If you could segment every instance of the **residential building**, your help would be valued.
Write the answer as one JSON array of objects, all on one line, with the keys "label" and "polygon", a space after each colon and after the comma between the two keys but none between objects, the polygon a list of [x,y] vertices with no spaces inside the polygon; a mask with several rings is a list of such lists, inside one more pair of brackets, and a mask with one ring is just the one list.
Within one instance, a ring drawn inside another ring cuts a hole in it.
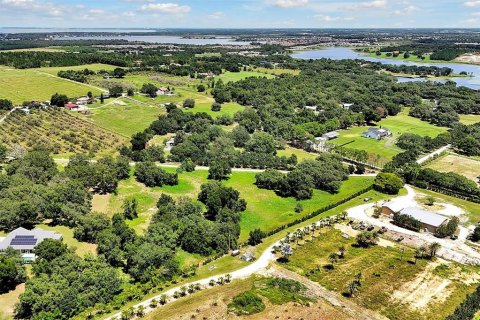
[{"label": "residential building", "polygon": [[337,138],[340,136],[338,132],[334,131],[330,132],[328,132],[322,135],[322,137],[328,140],[336,139]]},{"label": "residential building", "polygon": [[17,228],[8,234],[0,243],[0,251],[5,251],[9,246],[16,250],[20,251],[25,262],[29,262],[34,261],[36,257],[34,253],[34,250],[37,245],[46,239],[62,240],[62,235],[56,232],[52,231],[48,231],[38,228],[32,230],[28,230],[24,228]]},{"label": "residential building", "polygon": [[368,130],[364,132],[363,132],[362,136],[368,138],[379,140],[381,140],[392,135],[392,132],[390,131],[386,128],[368,128]]}]

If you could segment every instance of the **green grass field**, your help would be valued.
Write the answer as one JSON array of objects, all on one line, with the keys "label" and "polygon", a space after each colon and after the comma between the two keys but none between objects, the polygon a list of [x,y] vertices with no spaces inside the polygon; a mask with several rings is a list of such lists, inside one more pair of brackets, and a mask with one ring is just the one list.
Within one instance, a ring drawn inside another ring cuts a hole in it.
[{"label": "green grass field", "polygon": [[306,160],[315,160],[318,156],[317,154],[311,153],[300,149],[290,148],[292,147],[288,147],[284,150],[278,150],[277,153],[278,156],[284,156],[289,157],[294,154],[297,156],[298,163],[299,162]]},{"label": "green grass field", "polygon": [[187,109],[183,111],[194,113],[204,112],[210,115],[214,118],[216,118],[222,115],[226,114],[232,116],[237,112],[245,109],[245,107],[235,102],[230,102],[222,104],[222,107],[220,111],[216,112],[212,111],[211,108],[213,102],[209,102],[205,103],[196,103],[195,107],[192,109]]},{"label": "green grass field", "polygon": [[249,77],[265,77],[269,79],[276,77],[273,75],[255,71],[250,71],[232,72],[228,72],[228,71],[215,78],[217,79],[216,80],[220,79],[225,83],[230,82],[234,82],[239,81],[245,79]]},{"label": "green grass field", "polygon": [[95,255],[96,255],[96,245],[84,242],[80,242],[73,237],[73,229],[65,226],[50,226],[45,224],[41,224],[37,226],[38,228],[50,231],[54,231],[63,235],[63,242],[68,245],[68,247],[72,248],[76,248],[76,253],[81,256],[84,256],[89,253]]},{"label": "green grass field", "polygon": [[[230,179],[226,181],[225,185],[235,188],[247,202],[247,209],[241,216],[241,231],[240,242],[248,240],[249,232],[259,227],[266,232],[308,214],[313,211],[367,187],[373,183],[373,177],[352,177],[343,183],[339,194],[330,194],[323,191],[315,190],[313,198],[309,200],[297,201],[293,198],[283,198],[276,195],[273,191],[258,188],[254,185],[256,173],[246,172],[233,172]],[[148,188],[131,178],[125,181],[120,182],[117,195],[112,195],[109,202],[107,213],[112,214],[120,211],[124,198],[135,197],[139,204],[140,217],[128,223],[140,233],[147,229],[152,214],[156,211],[155,204],[161,193],[169,194],[175,197],[187,196],[196,199],[199,192],[201,184],[206,183],[208,174],[207,170],[198,170],[191,173],[183,173],[179,175],[179,185],[153,188]],[[294,209],[297,203],[301,203],[304,209],[303,213],[295,213]],[[167,171],[175,171],[168,167]]]},{"label": "green grass field", "polygon": [[436,61],[431,60],[429,55],[428,54],[424,55],[425,59],[421,59],[416,56],[418,55],[411,54],[409,58],[404,58],[403,54],[401,54],[397,57],[389,56],[388,57],[386,52],[382,52],[380,56],[376,56],[376,52],[371,52],[367,54],[368,57],[375,58],[389,59],[393,60],[402,61],[416,62],[425,63],[432,63]]},{"label": "green grass field", "polygon": [[26,101],[33,101],[31,100],[44,101],[49,100],[54,93],[63,93],[70,97],[77,97],[86,95],[89,90],[94,94],[100,94],[101,91],[84,84],[76,83],[63,79],[55,77],[46,73],[31,69],[25,69],[23,70],[0,66],[0,98],[8,99],[16,104],[20,104]]},{"label": "green grass field", "polygon": [[377,127],[384,127],[393,132],[393,136],[380,141],[362,137],[362,133],[368,129],[368,127],[353,127],[349,129],[340,131],[340,138],[330,141],[337,145],[343,145],[348,148],[364,150],[371,154],[377,154],[389,160],[395,155],[403,151],[403,150],[395,145],[395,140],[399,138],[403,133],[414,133],[423,136],[435,137],[439,134],[448,130],[448,128],[435,126],[408,115],[408,108],[404,108],[402,112],[395,116],[384,119],[377,123]]},{"label": "green grass field", "polygon": [[480,121],[480,115],[459,115],[460,117],[460,122],[466,125],[470,125],[472,124],[479,123]]},{"label": "green grass field", "polygon": [[[378,245],[367,249],[354,246],[355,238],[344,238],[341,231],[334,229],[326,229],[322,234],[313,240],[298,247],[287,263],[288,268],[322,285],[328,289],[342,294],[347,292],[347,284],[353,280],[356,274],[361,273],[361,285],[358,292],[350,299],[363,307],[380,312],[389,319],[417,319],[422,320],[445,319],[467,295],[477,287],[467,280],[470,274],[478,272],[478,268],[472,267],[460,267],[454,264],[448,266],[456,276],[456,280],[449,282],[449,287],[441,292],[448,298],[444,301],[437,301],[435,295],[423,308],[417,309],[410,304],[417,303],[421,299],[430,298],[429,290],[433,293],[436,284],[442,283],[443,278],[435,275],[435,264],[427,260],[419,260],[414,264],[414,250],[406,247],[396,245],[387,247]],[[345,257],[334,264],[334,268],[330,270],[323,268],[329,262],[328,257],[331,252],[338,252],[339,245],[344,245],[346,249]],[[428,284],[425,288],[420,290],[414,284],[417,279]],[[403,298],[412,296],[413,301]]]},{"label": "green grass field", "polygon": [[[86,116],[78,115],[88,120],[101,127],[115,132],[121,135],[128,137],[147,128],[153,121],[157,119],[159,115],[165,113],[165,109],[154,106],[148,106],[125,98],[104,106],[99,105],[97,109],[90,110],[91,114]],[[107,104],[113,100],[106,100],[106,104]]]}]

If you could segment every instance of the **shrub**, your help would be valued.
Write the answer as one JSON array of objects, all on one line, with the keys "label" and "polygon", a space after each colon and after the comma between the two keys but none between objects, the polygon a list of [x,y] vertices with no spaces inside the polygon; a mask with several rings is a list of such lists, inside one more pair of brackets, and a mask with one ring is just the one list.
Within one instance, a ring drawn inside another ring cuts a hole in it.
[{"label": "shrub", "polygon": [[403,180],[395,174],[393,173],[380,172],[375,179],[374,185],[374,189],[381,192],[388,194],[398,194],[398,193],[403,186],[404,184]]},{"label": "shrub", "polygon": [[265,305],[259,296],[253,292],[247,291],[240,294],[233,298],[232,302],[228,304],[229,311],[234,313],[237,315],[249,315],[259,313],[265,309]]}]

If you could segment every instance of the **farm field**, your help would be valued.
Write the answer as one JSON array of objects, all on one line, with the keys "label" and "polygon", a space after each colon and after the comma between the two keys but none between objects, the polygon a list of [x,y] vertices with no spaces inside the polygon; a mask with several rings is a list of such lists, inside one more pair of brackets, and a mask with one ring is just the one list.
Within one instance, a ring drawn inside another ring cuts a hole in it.
[{"label": "farm field", "polygon": [[476,115],[470,114],[468,115],[460,114],[460,122],[466,125],[470,125],[472,124],[479,123],[480,121],[480,115]]},{"label": "farm field", "polygon": [[124,98],[114,101],[110,100],[106,100],[106,104],[90,110],[91,114],[84,116],[85,115],[80,115],[83,119],[87,119],[99,127],[104,128],[117,133],[123,136],[128,137],[147,128],[157,117],[165,112],[164,108],[154,106],[150,106]]},{"label": "farm field", "polygon": [[265,77],[269,79],[276,77],[273,75],[255,71],[251,71],[231,72],[228,71],[215,78],[217,79],[216,80],[220,79],[225,83],[230,82],[234,82],[239,81],[245,79],[249,77]]},{"label": "farm field", "polygon": [[427,167],[441,172],[453,172],[464,176],[475,182],[479,183],[480,171],[480,161],[472,158],[457,155],[453,154],[449,154],[441,157],[429,163]]},{"label": "farm field", "polygon": [[321,300],[312,302],[308,306],[295,303],[291,303],[272,304],[266,297],[261,296],[266,306],[265,310],[257,314],[238,316],[228,311],[228,305],[235,296],[243,292],[251,290],[258,278],[253,277],[242,280],[237,280],[229,284],[204,291],[198,292],[192,295],[169,304],[145,316],[146,320],[173,319],[241,319],[252,320],[275,319],[302,319],[306,320],[329,319],[343,320],[349,318],[341,311]]},{"label": "farm field", "polygon": [[0,98],[10,99],[15,104],[20,104],[26,101],[34,101],[32,100],[43,101],[50,100],[51,96],[56,93],[63,93],[70,97],[77,97],[86,95],[89,90],[95,95],[100,93],[101,91],[86,84],[72,82],[46,73],[48,71],[39,71],[32,69],[15,69],[8,67],[0,66]]},{"label": "farm field", "polygon": [[[439,259],[433,261],[420,259],[415,263],[414,250],[389,242],[369,248],[362,248],[354,246],[355,238],[344,238],[341,231],[332,228],[317,238],[298,247],[290,258],[287,267],[291,270],[305,276],[332,291],[342,294],[347,293],[347,284],[355,279],[355,275],[361,274],[361,285],[358,292],[350,299],[361,306],[381,313],[389,319],[413,319],[426,320],[443,319],[454,311],[457,305],[461,303],[465,296],[476,289],[475,281],[471,281],[472,277],[478,277],[478,267],[470,267],[462,266]],[[345,257],[334,264],[333,270],[324,268],[329,262],[328,255],[333,252],[338,252],[339,245],[344,245],[346,249]],[[439,286],[445,286],[447,290],[435,291]]]},{"label": "farm field", "polygon": [[393,136],[380,141],[362,137],[362,133],[368,129],[368,127],[353,127],[349,129],[339,131],[340,138],[330,141],[336,145],[343,145],[348,148],[364,150],[371,154],[377,154],[381,156],[386,160],[390,160],[395,155],[403,151],[401,148],[395,146],[395,140],[404,133],[414,133],[423,136],[435,137],[439,134],[448,130],[447,128],[435,126],[408,115],[408,108],[404,108],[398,115],[386,118],[377,123],[377,127],[384,127],[393,132]]},{"label": "farm field", "polygon": [[10,116],[6,120],[0,128],[0,142],[10,147],[16,144],[19,144],[28,149],[34,146],[45,146],[55,154],[64,154],[98,152],[98,155],[114,153],[118,146],[125,142],[125,138],[120,136],[113,132],[101,128],[85,120],[80,119],[68,111],[51,108],[47,110],[39,110],[27,115],[20,111],[16,111]]},{"label": "farm field", "polygon": [[[339,194],[331,194],[315,189],[313,198],[309,200],[297,201],[293,198],[283,198],[278,196],[272,191],[257,188],[254,184],[256,173],[246,172],[233,172],[230,179],[226,181],[225,185],[232,187],[240,192],[241,197],[247,201],[247,209],[242,215],[240,224],[241,228],[240,242],[247,241],[249,232],[260,226],[265,231],[270,230],[301,217],[328,204],[338,201],[343,198],[367,187],[373,183],[373,177],[352,177],[343,183]],[[135,197],[139,204],[140,217],[128,223],[138,232],[142,233],[146,230],[150,218],[156,211],[155,204],[162,192],[174,197],[187,196],[191,198],[196,198],[202,184],[207,182],[208,170],[198,170],[191,173],[183,173],[179,175],[179,185],[148,188],[137,182],[133,178],[120,182],[117,195],[111,195],[108,207],[103,212],[110,215],[121,210],[124,198]],[[295,213],[294,209],[297,203],[302,204],[304,211],[300,213]],[[168,167],[167,171],[173,172],[175,170]]]}]

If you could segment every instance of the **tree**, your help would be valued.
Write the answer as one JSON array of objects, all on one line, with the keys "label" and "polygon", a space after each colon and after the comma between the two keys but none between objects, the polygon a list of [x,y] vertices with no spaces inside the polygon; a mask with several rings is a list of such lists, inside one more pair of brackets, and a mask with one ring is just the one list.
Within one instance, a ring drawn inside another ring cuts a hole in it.
[{"label": "tree", "polygon": [[255,246],[261,243],[262,243],[263,238],[265,238],[266,234],[258,228],[251,231],[250,231],[249,235],[248,244],[252,246]]},{"label": "tree", "polygon": [[149,96],[152,98],[155,98],[157,95],[158,88],[154,85],[150,83],[146,83],[145,85],[144,83],[140,91],[140,92]]},{"label": "tree", "polygon": [[378,234],[379,233],[375,232],[364,231],[364,232],[359,233],[356,238],[358,246],[368,248],[368,247],[376,245],[378,241]]},{"label": "tree", "polygon": [[183,103],[183,108],[188,109],[194,108],[195,106],[195,100],[191,99],[186,99]]},{"label": "tree", "polygon": [[4,99],[0,99],[0,110],[11,110],[13,108],[13,104],[10,100]]},{"label": "tree", "polygon": [[7,248],[0,256],[0,293],[5,293],[9,291],[14,289],[17,285],[26,281],[26,274],[25,269],[23,265],[23,261],[20,253],[12,248]]},{"label": "tree", "polygon": [[476,242],[480,241],[480,226],[478,225],[477,225],[474,230],[471,236],[471,240],[475,242]]},{"label": "tree", "polygon": [[221,106],[222,108],[221,104],[220,104],[216,102],[212,104],[211,109],[212,111],[217,112],[221,111]]},{"label": "tree", "polygon": [[109,90],[109,93],[111,97],[118,97],[122,95],[123,91],[123,87],[119,85],[114,85],[116,86],[112,86]]},{"label": "tree", "polygon": [[110,222],[106,215],[102,213],[97,213],[93,212],[80,218],[74,231],[74,236],[77,240],[92,243],[96,243],[97,241],[98,234],[110,226]]},{"label": "tree", "polygon": [[234,143],[234,146],[240,148],[244,147],[247,142],[249,141],[250,137],[250,135],[246,128],[242,126],[236,126],[232,131],[230,135]]},{"label": "tree", "polygon": [[138,203],[136,199],[134,198],[132,199],[125,199],[123,205],[123,213],[126,219],[132,220],[138,217]]},{"label": "tree", "polygon": [[277,145],[275,140],[273,136],[265,132],[257,132],[252,135],[250,140],[245,144],[245,149],[250,152],[267,154],[271,154],[276,155],[276,149]]},{"label": "tree", "polygon": [[4,145],[0,144],[0,163],[2,163],[6,158],[7,153],[7,149]]},{"label": "tree", "polygon": [[141,132],[134,134],[131,139],[132,149],[134,151],[139,150],[143,150],[145,149],[147,144],[151,137],[150,135],[145,132]]},{"label": "tree", "polygon": [[128,90],[127,88],[127,96],[133,96],[135,93],[133,89],[129,88]]},{"label": "tree", "polygon": [[105,100],[103,93],[103,91],[100,95],[100,103],[103,104],[104,104],[104,100]]},{"label": "tree", "polygon": [[347,248],[343,245],[339,246],[339,253],[340,251],[339,257],[343,259],[345,255],[346,249]]},{"label": "tree", "polygon": [[206,89],[205,85],[201,84],[197,86],[197,91],[201,93],[205,92],[206,90]]},{"label": "tree", "polygon": [[50,104],[53,106],[62,107],[64,107],[66,103],[68,103],[69,100],[67,96],[63,94],[61,94],[55,93],[51,98]]},{"label": "tree", "polygon": [[113,72],[113,76],[116,78],[124,78],[126,74],[126,71],[124,69],[120,68],[115,68]]},{"label": "tree", "polygon": [[388,194],[398,194],[398,193],[403,186],[404,184],[403,180],[395,174],[394,173],[380,172],[375,179],[374,185],[374,189],[381,192]]},{"label": "tree", "polygon": [[441,247],[441,245],[437,242],[432,242],[428,247],[430,258],[433,259],[436,255],[438,251]]},{"label": "tree", "polygon": [[230,164],[226,161],[222,160],[215,160],[210,163],[209,171],[209,175],[208,177],[209,179],[218,180],[223,180],[228,178],[228,176],[231,172],[231,168]]},{"label": "tree", "polygon": [[330,254],[328,258],[333,268],[333,265],[337,262],[339,257],[337,253],[334,252]]}]

